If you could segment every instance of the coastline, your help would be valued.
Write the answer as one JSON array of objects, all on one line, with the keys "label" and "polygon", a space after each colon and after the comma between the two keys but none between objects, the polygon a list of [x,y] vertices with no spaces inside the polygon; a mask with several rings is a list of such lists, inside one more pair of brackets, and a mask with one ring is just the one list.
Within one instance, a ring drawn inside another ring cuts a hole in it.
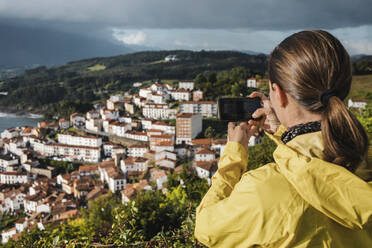
[{"label": "coastline", "polygon": [[13,118],[22,117],[34,119],[42,119],[43,117],[43,115],[30,113],[14,113],[4,112],[0,111],[0,118]]},{"label": "coastline", "polygon": [[0,107],[0,117],[24,117],[29,118],[42,119],[43,117],[43,112],[41,111],[29,111],[21,110],[14,108],[8,108]]}]

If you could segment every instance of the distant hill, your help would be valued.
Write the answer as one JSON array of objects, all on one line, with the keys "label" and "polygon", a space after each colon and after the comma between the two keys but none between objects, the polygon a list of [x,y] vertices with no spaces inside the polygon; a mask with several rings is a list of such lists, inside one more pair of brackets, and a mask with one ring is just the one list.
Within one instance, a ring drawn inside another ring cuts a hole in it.
[{"label": "distant hill", "polygon": [[[0,96],[0,110],[16,112],[22,111],[43,112],[47,111],[52,104],[64,101],[70,101],[93,102],[107,98],[109,94],[120,91],[126,91],[130,89],[133,82],[139,81],[165,79],[193,80],[198,74],[208,70],[218,72],[240,66],[247,68],[254,74],[265,74],[267,57],[263,55],[249,55],[244,53],[232,51],[202,51],[198,52],[182,50],[174,51],[149,51],[111,57],[95,58],[71,62],[62,66],[49,68],[41,67],[25,71],[24,75],[0,82],[0,92],[7,91],[8,96]],[[176,55],[177,60],[168,62],[164,60],[167,55]]]}]

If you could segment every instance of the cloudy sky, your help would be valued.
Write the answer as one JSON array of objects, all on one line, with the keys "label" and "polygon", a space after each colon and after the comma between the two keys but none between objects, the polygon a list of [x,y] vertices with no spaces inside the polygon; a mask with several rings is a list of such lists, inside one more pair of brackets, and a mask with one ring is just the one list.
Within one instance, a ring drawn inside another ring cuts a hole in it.
[{"label": "cloudy sky", "polygon": [[297,31],[305,29],[324,29],[329,31],[341,40],[350,54],[372,54],[372,3],[368,0],[252,0],[84,0],[0,0],[0,65],[17,65],[33,63],[46,64],[60,64],[67,61],[98,56],[109,56],[147,49],[234,50],[252,51],[268,53],[285,37]]}]

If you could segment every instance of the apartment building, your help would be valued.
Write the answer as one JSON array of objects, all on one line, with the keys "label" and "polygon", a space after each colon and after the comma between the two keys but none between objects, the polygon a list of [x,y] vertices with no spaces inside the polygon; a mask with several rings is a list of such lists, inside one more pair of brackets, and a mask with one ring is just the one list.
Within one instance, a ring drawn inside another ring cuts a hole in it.
[{"label": "apartment building", "polygon": [[194,88],[194,82],[188,81],[182,81],[184,82],[179,82],[179,89],[186,89],[192,91]]},{"label": "apartment building", "polygon": [[39,142],[34,142],[34,150],[44,156],[60,156],[69,157],[75,160],[82,160],[88,162],[98,162],[101,158],[101,148],[99,147],[79,146],[75,146],[64,144],[55,143],[51,144],[46,144]]},{"label": "apartment building", "polygon": [[189,113],[181,113],[177,115],[176,122],[176,144],[191,144],[191,140],[197,136],[202,130],[202,116],[200,115]]},{"label": "apartment building", "polygon": [[183,113],[187,113],[200,114],[205,117],[212,117],[217,115],[217,103],[212,101],[190,101],[186,102],[182,102],[180,105],[180,112]]},{"label": "apartment building", "polygon": [[70,133],[62,133],[58,134],[58,142],[62,144],[65,144],[75,146],[79,146],[96,147],[100,147],[102,144],[102,138],[97,137],[93,136],[86,136],[78,135]]}]

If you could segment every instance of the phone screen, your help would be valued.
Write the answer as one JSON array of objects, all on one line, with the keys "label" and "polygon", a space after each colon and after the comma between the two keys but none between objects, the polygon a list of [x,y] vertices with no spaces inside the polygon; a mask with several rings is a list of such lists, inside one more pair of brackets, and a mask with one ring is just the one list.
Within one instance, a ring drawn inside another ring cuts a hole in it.
[{"label": "phone screen", "polygon": [[261,107],[260,99],[258,98],[220,98],[218,101],[219,117],[221,120],[236,121],[244,121],[252,119],[252,115],[255,111],[256,109]]}]

